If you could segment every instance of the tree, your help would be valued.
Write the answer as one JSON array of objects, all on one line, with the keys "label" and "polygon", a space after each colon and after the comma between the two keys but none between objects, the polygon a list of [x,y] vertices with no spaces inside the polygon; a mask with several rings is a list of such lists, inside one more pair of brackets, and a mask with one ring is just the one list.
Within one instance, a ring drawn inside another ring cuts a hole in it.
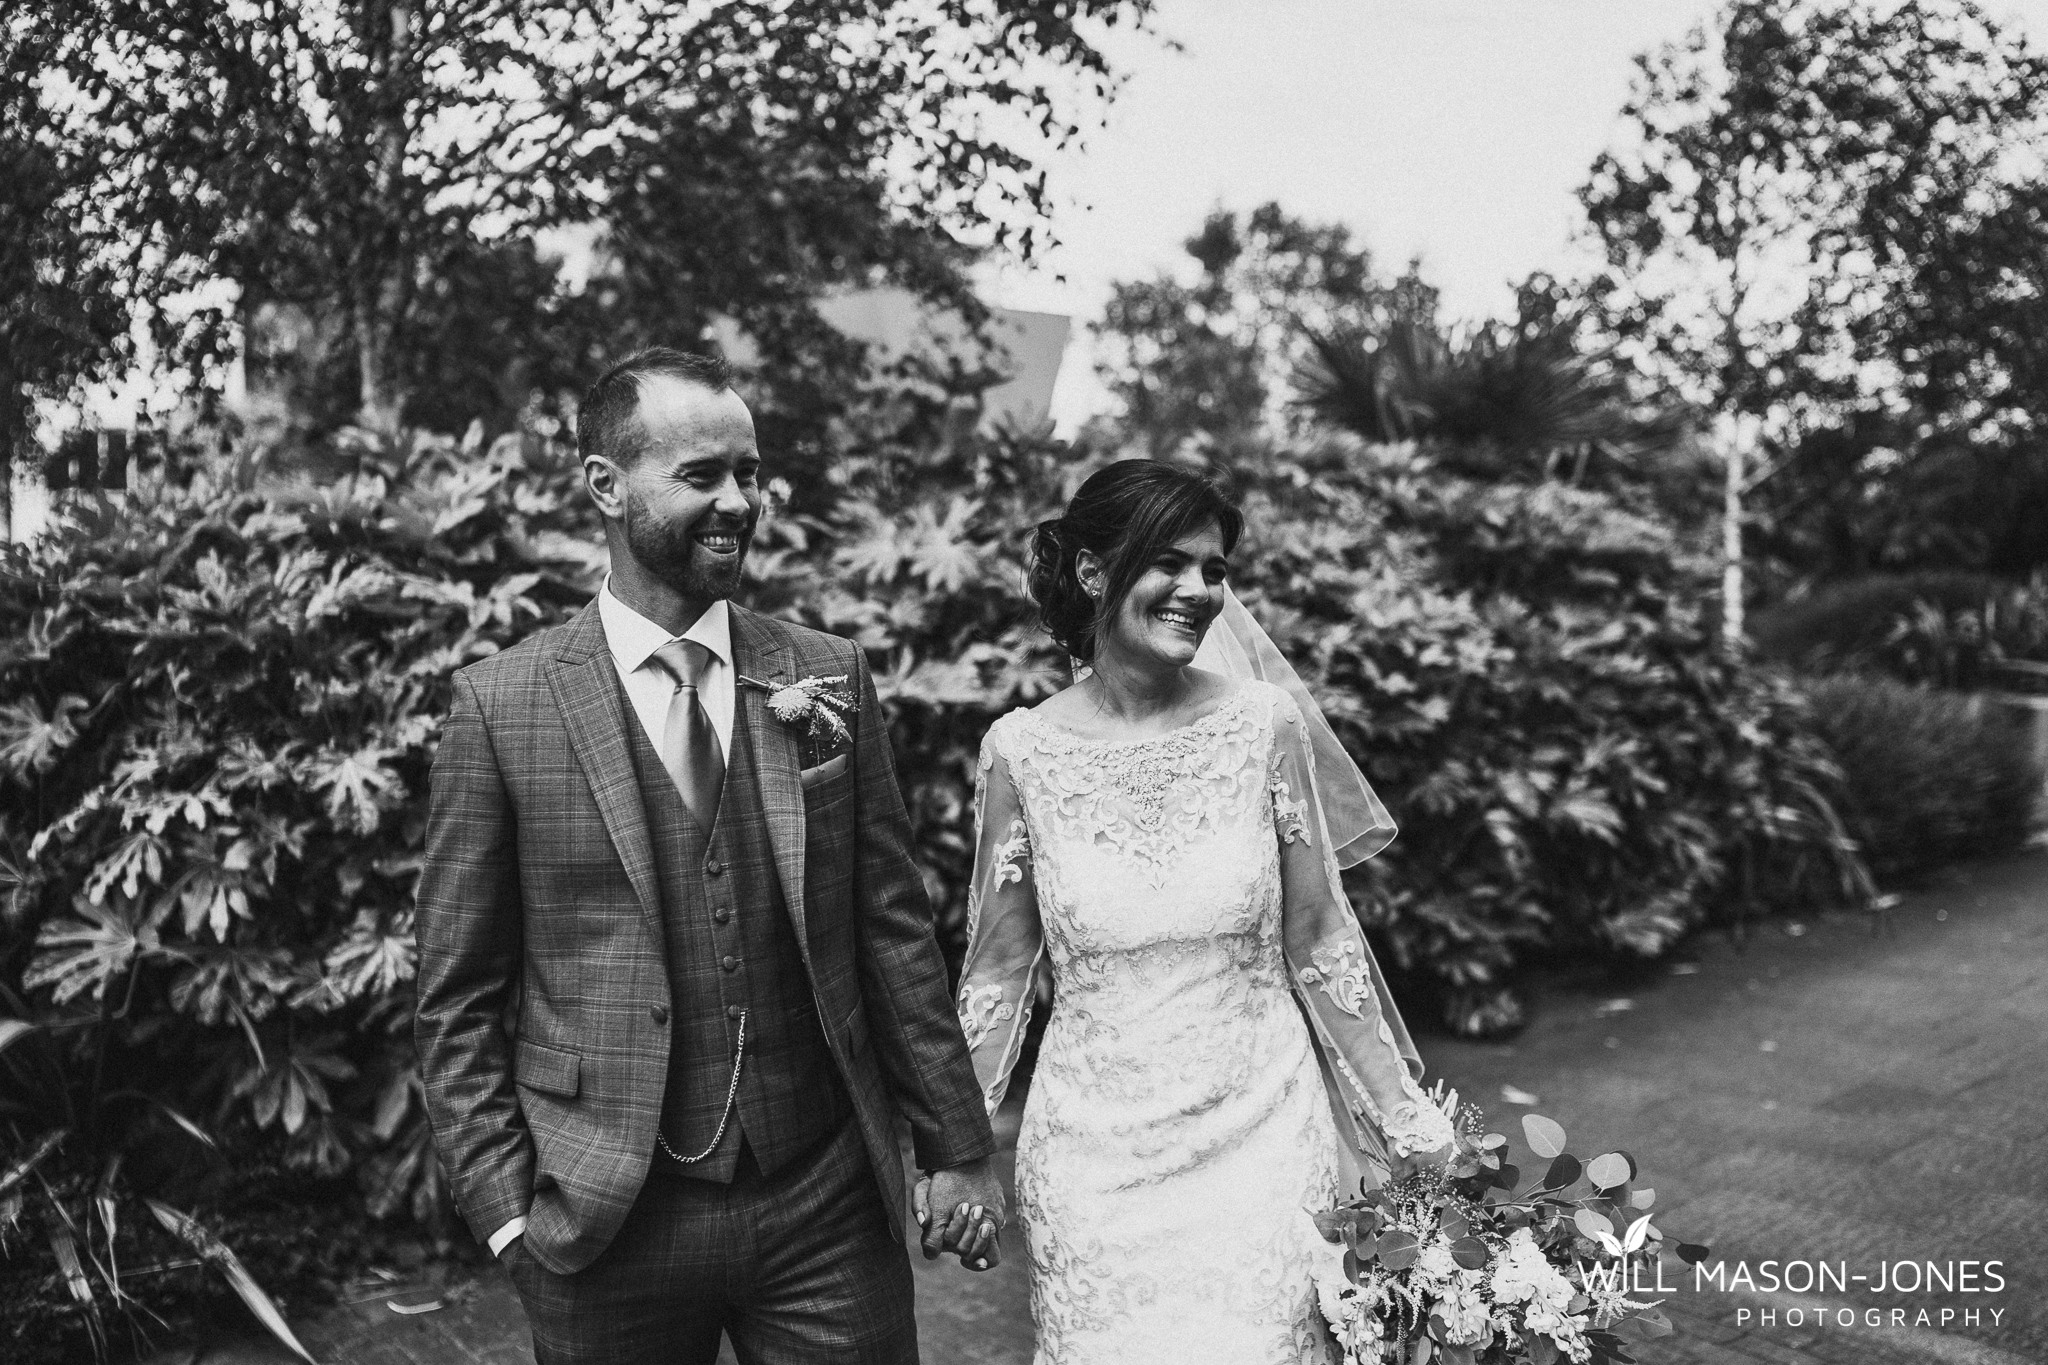
[{"label": "tree", "polygon": [[99,167],[70,203],[97,236],[168,360],[198,367],[224,353],[236,314],[273,301],[300,305],[342,319],[334,331],[366,423],[392,428],[418,384],[435,287],[491,244],[565,225],[604,223],[628,288],[619,301],[638,331],[695,341],[689,323],[715,308],[773,328],[821,286],[892,274],[932,289],[957,283],[956,256],[930,244],[943,238],[1031,247],[1043,227],[1044,185],[1016,125],[1033,124],[1049,146],[1076,134],[1077,82],[1107,94],[1110,73],[1089,36],[1096,26],[1145,15],[1149,0],[943,0],[749,0],[713,7],[588,0],[284,0],[258,7],[132,0],[32,0],[9,24],[32,37],[41,77],[71,90],[63,134]]},{"label": "tree", "polygon": [[1375,275],[1371,257],[1342,225],[1311,225],[1270,202],[1243,216],[1219,209],[1184,246],[1199,270],[1191,284],[1168,274],[1115,285],[1096,333],[1103,343],[1102,375],[1122,406],[1118,439],[1152,453],[1229,444],[1290,420],[1287,401],[1295,371],[1312,355],[1310,334],[1378,333],[1396,318],[1430,319],[1437,294],[1410,270],[1389,285]]},{"label": "tree", "polygon": [[[2044,206],[2035,147],[2048,114],[2048,62],[1999,29],[1969,0],[1913,0],[1879,7],[1834,0],[1732,0],[1711,24],[1644,58],[1625,116],[1634,130],[1631,145],[1598,158],[1581,198],[1612,272],[1594,287],[1617,334],[1658,378],[1752,433],[1729,438],[1728,525],[1742,520],[1742,499],[1764,485],[1797,486],[1809,439],[1859,415],[1888,414],[1918,433],[2028,429],[2042,405],[2040,336],[2048,333],[2048,298],[2038,246]],[[1752,443],[1776,453],[1774,466],[1752,476],[1741,464]]]},{"label": "tree", "polygon": [[81,169],[61,145],[45,137],[50,122],[42,93],[28,74],[34,63],[10,60],[0,65],[0,541],[11,535],[13,460],[33,428],[35,394],[62,386],[112,352],[123,335],[125,320],[112,294],[108,274],[62,206]]}]

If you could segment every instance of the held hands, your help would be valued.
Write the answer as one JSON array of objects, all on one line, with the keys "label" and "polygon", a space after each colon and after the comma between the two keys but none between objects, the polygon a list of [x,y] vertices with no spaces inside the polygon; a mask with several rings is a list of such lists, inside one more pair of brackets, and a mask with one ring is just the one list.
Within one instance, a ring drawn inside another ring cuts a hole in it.
[{"label": "held hands", "polygon": [[957,1252],[964,1267],[980,1272],[1000,1264],[999,1234],[1008,1221],[1004,1194],[987,1158],[966,1165],[937,1171],[920,1178],[914,1190],[914,1210],[923,1234],[921,1246],[926,1260],[934,1260],[947,1252]]}]

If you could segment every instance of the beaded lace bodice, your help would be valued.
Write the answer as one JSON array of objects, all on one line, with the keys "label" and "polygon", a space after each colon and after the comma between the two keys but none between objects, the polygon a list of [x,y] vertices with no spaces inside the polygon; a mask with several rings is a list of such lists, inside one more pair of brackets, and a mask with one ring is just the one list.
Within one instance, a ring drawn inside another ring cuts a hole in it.
[{"label": "beaded lace bodice", "polygon": [[[1011,712],[993,725],[982,747],[977,797],[978,857],[969,900],[970,948],[959,997],[963,1025],[990,1110],[999,1104],[1028,1020],[1035,969],[1048,952],[1063,1007],[1120,1012],[1157,991],[1166,974],[1238,976],[1285,988],[1291,975],[1348,1090],[1343,1107],[1370,1123],[1366,1154],[1382,1157],[1375,1135],[1392,1151],[1430,1150],[1448,1140],[1449,1131],[1396,1048],[1363,944],[1310,801],[1310,760],[1294,701],[1278,688],[1248,680],[1196,722],[1159,737],[1103,743],[1075,736],[1031,711]],[[1127,976],[1123,1002],[1098,998],[1098,991]],[[1233,996],[1247,982],[1220,980],[1209,989]]]}]

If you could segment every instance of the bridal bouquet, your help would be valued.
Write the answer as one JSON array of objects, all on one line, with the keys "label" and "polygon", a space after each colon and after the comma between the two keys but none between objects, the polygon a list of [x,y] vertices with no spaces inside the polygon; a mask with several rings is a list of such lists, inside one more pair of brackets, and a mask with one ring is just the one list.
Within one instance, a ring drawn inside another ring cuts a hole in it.
[{"label": "bridal bouquet", "polygon": [[[1452,1119],[1457,1135],[1454,1157],[1444,1166],[1403,1176],[1313,1217],[1328,1250],[1315,1271],[1318,1301],[1343,1365],[1550,1365],[1561,1360],[1586,1365],[1633,1361],[1624,1346],[1670,1333],[1672,1326],[1651,1300],[1632,1297],[1661,1284],[1657,1271],[1664,1238],[1649,1218],[1655,1190],[1636,1186],[1637,1164],[1626,1152],[1611,1151],[1584,1163],[1565,1149],[1566,1133],[1555,1121],[1531,1114],[1521,1121],[1528,1148],[1549,1167],[1521,1198],[1514,1194],[1523,1181],[1504,1134],[1488,1132],[1481,1110],[1439,1090],[1432,1096]],[[1676,1254],[1689,1263],[1702,1259],[1708,1248],[1680,1243]]]}]

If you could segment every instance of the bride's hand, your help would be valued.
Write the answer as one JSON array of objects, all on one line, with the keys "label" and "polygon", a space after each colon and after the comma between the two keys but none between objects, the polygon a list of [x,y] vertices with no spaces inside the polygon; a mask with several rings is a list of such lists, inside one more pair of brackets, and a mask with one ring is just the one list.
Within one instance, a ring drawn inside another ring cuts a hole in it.
[{"label": "bride's hand", "polygon": [[940,1170],[923,1177],[914,1188],[914,1210],[923,1233],[922,1249],[926,1259],[934,1259],[948,1251],[959,1255],[962,1265],[971,1270],[991,1270],[1001,1261],[999,1234],[1007,1222],[1007,1209],[1002,1189],[987,1157],[960,1167]]}]

